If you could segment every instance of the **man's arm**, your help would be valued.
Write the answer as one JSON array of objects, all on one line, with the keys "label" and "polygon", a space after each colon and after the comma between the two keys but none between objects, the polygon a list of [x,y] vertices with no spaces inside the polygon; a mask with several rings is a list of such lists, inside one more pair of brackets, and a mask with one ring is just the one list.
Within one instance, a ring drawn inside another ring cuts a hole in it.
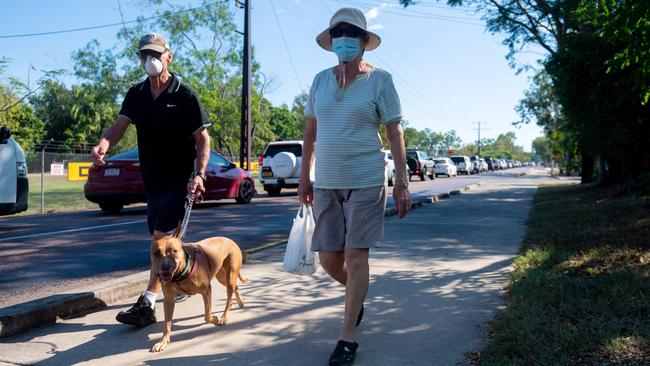
[{"label": "man's arm", "polygon": [[202,128],[194,133],[197,153],[196,154],[196,168],[195,172],[200,174],[195,174],[188,184],[188,193],[195,194],[195,199],[199,199],[205,190],[204,183],[206,168],[209,160],[210,152],[210,137],[206,129],[207,128]]},{"label": "man's arm", "polygon": [[317,128],[315,119],[311,118],[308,118],[305,124],[302,151],[302,163],[298,193],[299,198],[301,203],[310,204],[313,202],[313,188],[310,179],[310,172],[314,159],[314,149],[315,145]]},{"label": "man's arm", "polygon": [[131,121],[129,118],[123,115],[119,115],[113,125],[104,131],[98,144],[92,148],[90,154],[94,164],[100,166],[105,165],[104,156],[105,158],[106,153],[110,147],[116,145],[121,140]]},{"label": "man's arm", "polygon": [[393,195],[395,206],[398,212],[399,217],[402,219],[411,208],[411,200],[410,193],[408,190],[408,178],[406,170],[406,152],[403,137],[403,130],[399,122],[388,124],[386,126],[387,137],[395,165],[395,173],[396,175],[393,190]]}]

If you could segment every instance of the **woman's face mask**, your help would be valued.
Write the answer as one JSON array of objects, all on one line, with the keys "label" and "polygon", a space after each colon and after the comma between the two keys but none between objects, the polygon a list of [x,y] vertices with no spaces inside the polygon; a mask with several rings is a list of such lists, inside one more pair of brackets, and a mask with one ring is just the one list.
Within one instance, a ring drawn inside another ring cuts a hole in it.
[{"label": "woman's face mask", "polygon": [[151,76],[157,76],[161,74],[163,69],[163,66],[162,61],[150,55],[147,55],[146,61],[144,63],[144,69],[147,74]]},{"label": "woman's face mask", "polygon": [[351,61],[355,59],[362,51],[361,46],[361,38],[344,37],[332,38],[332,50],[336,53],[338,57],[341,62],[346,63]]}]

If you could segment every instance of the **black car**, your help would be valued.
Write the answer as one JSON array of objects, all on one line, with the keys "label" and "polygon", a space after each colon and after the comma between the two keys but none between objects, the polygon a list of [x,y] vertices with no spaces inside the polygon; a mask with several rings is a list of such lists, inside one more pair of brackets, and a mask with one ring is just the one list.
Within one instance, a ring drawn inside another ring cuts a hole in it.
[{"label": "black car", "polygon": [[429,179],[427,178],[435,179],[435,165],[434,160],[430,158],[426,152],[420,150],[414,149],[407,149],[407,163],[409,170],[409,174],[411,178],[414,174],[415,175],[419,176],[422,181]]}]

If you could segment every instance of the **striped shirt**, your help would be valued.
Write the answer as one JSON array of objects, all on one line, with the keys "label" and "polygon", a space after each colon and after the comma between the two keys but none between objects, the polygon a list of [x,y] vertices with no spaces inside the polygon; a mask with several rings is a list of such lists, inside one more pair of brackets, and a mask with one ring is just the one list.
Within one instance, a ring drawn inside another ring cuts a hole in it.
[{"label": "striped shirt", "polygon": [[390,74],[384,70],[374,67],[370,71],[359,75],[344,89],[340,89],[332,67],[317,73],[314,79],[304,113],[306,117],[316,119],[317,132],[316,141],[315,179],[314,187],[324,189],[351,189],[381,186],[385,181],[385,165],[382,141],[379,132],[380,124],[400,122],[402,118],[400,102]]}]

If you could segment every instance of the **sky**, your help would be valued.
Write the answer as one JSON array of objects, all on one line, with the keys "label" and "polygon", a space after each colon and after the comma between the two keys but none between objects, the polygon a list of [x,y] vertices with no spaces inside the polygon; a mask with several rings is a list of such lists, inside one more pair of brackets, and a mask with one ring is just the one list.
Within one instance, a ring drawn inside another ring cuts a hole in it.
[{"label": "sky", "polygon": [[[476,142],[478,122],[481,122],[481,138],[496,138],[500,133],[515,132],[517,144],[530,152],[532,140],[544,134],[535,124],[515,128],[511,122],[521,119],[514,109],[528,87],[533,71],[516,74],[505,59],[508,49],[500,43],[505,36],[488,34],[479,15],[468,9],[449,8],[444,2],[426,0],[405,9],[395,0],[383,1],[359,0],[252,0],[251,35],[256,59],[261,65],[261,71],[273,82],[265,95],[275,106],[284,103],[290,106],[295,96],[308,90],[315,74],[338,63],[335,54],[321,49],[315,42],[316,35],[326,28],[333,13],[341,7],[351,6],[362,10],[366,16],[369,29],[381,36],[382,42],[378,49],[365,53],[364,58],[372,64],[391,73],[402,104],[404,118],[411,127],[442,132],[456,130],[464,143]],[[104,49],[117,45],[118,26],[55,34],[25,37],[10,37],[16,35],[67,30],[121,22],[120,8],[125,21],[151,16],[142,5],[144,0],[3,0],[0,15],[0,57],[8,57],[11,61],[3,77],[12,76],[31,83],[43,74],[40,70],[63,69],[71,70],[74,66],[71,54],[96,38]],[[545,55],[530,51],[517,55],[519,64],[536,65],[535,61]],[[243,10],[236,9],[232,0],[230,4],[236,21],[243,30]],[[199,0],[167,0],[178,4],[201,5]]]}]

